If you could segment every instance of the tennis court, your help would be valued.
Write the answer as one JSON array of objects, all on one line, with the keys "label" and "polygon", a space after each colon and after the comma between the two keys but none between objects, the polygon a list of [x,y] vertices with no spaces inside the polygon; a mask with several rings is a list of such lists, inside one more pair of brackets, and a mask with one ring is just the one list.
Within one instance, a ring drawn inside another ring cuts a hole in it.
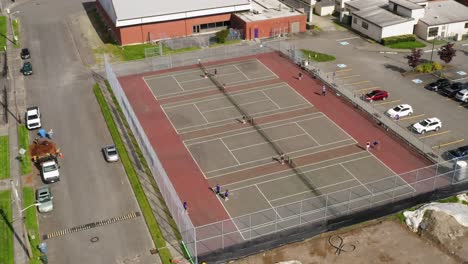
[{"label": "tennis court", "polygon": [[[195,68],[144,77],[145,81],[154,96],[158,100],[165,115],[183,143],[186,149],[211,187],[221,185],[221,195],[214,194],[233,220],[233,226],[223,228],[238,230],[243,240],[274,232],[277,228],[276,224],[269,224],[284,219],[282,228],[297,225],[299,221],[313,221],[324,217],[321,208],[334,206],[332,213],[338,215],[368,206],[370,198],[374,204],[392,199],[393,195],[404,195],[415,191],[380,160],[305,99],[294,89],[280,79],[257,59],[210,65],[203,69]],[[205,237],[209,240],[210,233],[219,232],[219,228],[208,224],[204,233],[202,228],[197,231],[200,241]],[[222,84],[226,93],[220,92],[213,79]],[[224,199],[224,191],[229,189],[229,200]],[[299,219],[294,217],[305,212],[311,212]],[[389,194],[380,192],[392,189]],[[352,204],[346,201],[356,199]],[[233,243],[239,238],[233,238]]]}]

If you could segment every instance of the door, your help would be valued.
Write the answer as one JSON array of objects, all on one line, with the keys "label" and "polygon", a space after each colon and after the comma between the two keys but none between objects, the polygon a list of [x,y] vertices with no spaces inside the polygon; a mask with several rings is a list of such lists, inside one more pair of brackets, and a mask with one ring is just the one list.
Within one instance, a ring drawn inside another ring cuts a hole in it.
[{"label": "door", "polygon": [[254,39],[257,39],[259,36],[259,32],[258,28],[255,28],[254,31]]},{"label": "door", "polygon": [[295,23],[291,23],[291,33],[299,33],[300,31],[300,23],[298,22],[293,22]]},{"label": "door", "polygon": [[194,25],[193,28],[193,33],[199,33],[200,31],[200,25]]}]

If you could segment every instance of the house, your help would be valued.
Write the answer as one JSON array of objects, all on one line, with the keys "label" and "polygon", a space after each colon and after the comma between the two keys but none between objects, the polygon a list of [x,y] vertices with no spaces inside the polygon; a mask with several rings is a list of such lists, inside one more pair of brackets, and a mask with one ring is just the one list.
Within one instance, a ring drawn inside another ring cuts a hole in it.
[{"label": "house", "polygon": [[293,8],[298,10],[302,10],[303,13],[307,15],[307,22],[312,22],[313,18],[313,13],[314,7],[316,4],[316,0],[281,0],[283,3]]},{"label": "house", "polygon": [[244,32],[247,39],[275,36],[277,32],[285,33],[305,31],[306,15],[281,3],[277,0],[169,0],[96,0],[97,8],[102,18],[117,40],[122,45],[126,45],[150,42],[162,39],[183,37],[214,33],[223,29],[237,27],[239,32]]},{"label": "house", "polygon": [[336,1],[344,1],[344,7],[341,11],[341,17],[345,22],[347,17],[352,17],[351,27],[355,30],[379,42],[384,38],[408,34],[415,34],[421,38],[426,40],[430,40],[437,37],[444,38],[450,37],[456,40],[461,40],[463,35],[468,34],[468,7],[460,4],[452,0],[429,1],[425,0],[353,0],[349,1],[343,0]]},{"label": "house", "polygon": [[468,34],[468,7],[454,1],[449,0],[449,1],[430,1],[425,9],[425,14],[419,21],[415,28],[415,34],[425,40],[431,40],[435,38],[452,38],[456,40],[461,40],[463,35]]}]

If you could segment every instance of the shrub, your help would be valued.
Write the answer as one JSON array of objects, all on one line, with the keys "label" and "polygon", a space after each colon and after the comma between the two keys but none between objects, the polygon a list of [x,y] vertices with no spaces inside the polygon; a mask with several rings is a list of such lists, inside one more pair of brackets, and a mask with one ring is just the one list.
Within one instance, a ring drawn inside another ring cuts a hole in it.
[{"label": "shrub", "polygon": [[415,35],[409,34],[408,35],[404,35],[396,36],[385,38],[382,39],[382,44],[386,46],[402,42],[411,42],[416,41],[416,39]]},{"label": "shrub", "polygon": [[438,71],[442,69],[443,67],[440,63],[436,62],[433,62],[433,69],[434,71]]},{"label": "shrub", "polygon": [[434,71],[438,71],[442,69],[443,67],[440,63],[436,62],[431,62],[433,63],[427,62],[429,63],[425,63],[418,65],[415,69],[416,71],[420,73],[430,73]]},{"label": "shrub", "polygon": [[216,38],[218,43],[225,43],[227,38],[229,34],[229,30],[227,29],[220,31],[216,33]]}]

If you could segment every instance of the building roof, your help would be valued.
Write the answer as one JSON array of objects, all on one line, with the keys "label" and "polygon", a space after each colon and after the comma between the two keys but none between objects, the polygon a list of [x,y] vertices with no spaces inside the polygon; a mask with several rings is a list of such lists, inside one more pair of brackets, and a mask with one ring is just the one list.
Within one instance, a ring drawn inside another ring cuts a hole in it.
[{"label": "building roof", "polygon": [[320,2],[316,2],[321,4],[319,5],[323,7],[330,6],[335,6],[335,0],[321,0]]},{"label": "building roof", "polygon": [[[130,0],[98,0],[101,2],[106,2],[107,4],[102,4],[103,8],[111,3],[115,13],[115,22],[117,27],[146,23],[165,21],[201,16],[225,13],[250,10],[250,0]],[[105,10],[109,13],[110,10]]]},{"label": "building roof", "polygon": [[402,17],[395,14],[391,12],[386,9],[378,7],[373,8],[355,12],[353,14],[367,21],[380,27],[384,27],[398,24],[414,20],[413,18]]},{"label": "building roof", "polygon": [[448,0],[444,1],[434,1],[428,2],[428,6],[426,7],[425,16],[419,20],[430,26],[433,25],[447,24],[451,23],[468,21],[468,7],[461,4],[452,0]]},{"label": "building roof", "polygon": [[368,9],[372,9],[376,7],[386,6],[388,4],[388,0],[351,0],[353,1],[346,2],[345,5],[353,8],[358,10],[359,11]]},{"label": "building roof", "polygon": [[425,8],[424,7],[410,1],[406,0],[391,0],[388,2],[392,2],[396,4],[397,5],[401,6],[410,10],[421,9]]},{"label": "building roof", "polygon": [[282,3],[278,0],[252,0],[251,4],[252,8],[252,12],[246,12],[235,14],[241,19],[248,22],[272,19],[276,18],[294,16],[303,15],[303,13],[297,11],[286,5]]}]

